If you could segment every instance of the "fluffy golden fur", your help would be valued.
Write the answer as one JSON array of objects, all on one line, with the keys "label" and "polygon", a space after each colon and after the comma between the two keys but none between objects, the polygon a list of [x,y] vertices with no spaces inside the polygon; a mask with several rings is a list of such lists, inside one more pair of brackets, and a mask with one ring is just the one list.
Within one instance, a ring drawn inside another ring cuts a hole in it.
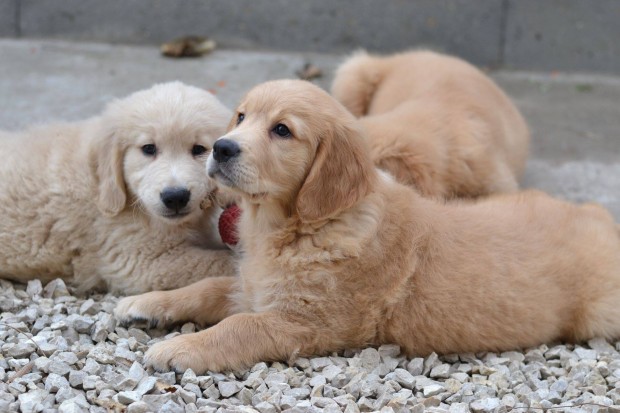
[{"label": "fluffy golden fur", "polygon": [[470,197],[517,190],[519,179],[524,169],[528,150],[529,134],[525,121],[510,100],[490,78],[471,65],[460,59],[428,51],[415,51],[383,57],[369,55],[364,52],[357,53],[342,64],[337,71],[332,87],[332,94],[360,120],[367,133],[371,156],[377,166],[391,173],[399,182],[414,186],[424,195],[443,198]]},{"label": "fluffy golden fur", "polygon": [[[345,108],[317,87],[302,81],[273,81],[255,87],[243,100],[228,133],[221,139],[238,144],[239,152],[225,160],[214,151],[207,161],[209,173],[221,184],[233,188],[242,198],[240,233],[244,253],[241,263],[241,277],[213,277],[179,290],[149,293],[123,299],[115,311],[120,320],[146,319],[163,324],[190,320],[215,326],[194,334],[186,334],[153,345],[144,356],[147,363],[160,370],[191,368],[197,372],[237,369],[268,360],[286,360],[299,355],[323,354],[342,349],[396,342],[407,355],[509,350],[557,340],[582,340],[595,336],[620,338],[620,233],[610,213],[596,205],[576,206],[537,192],[498,195],[476,203],[442,203],[422,197],[413,189],[400,183],[374,167],[359,124]],[[287,127],[291,135],[280,136],[281,124]]]},{"label": "fluffy golden fur", "polygon": [[[22,133],[0,133],[0,277],[22,281],[34,278],[48,279],[58,277],[70,279],[82,290],[101,285],[115,292],[136,293],[157,289],[170,289],[189,284],[210,275],[231,275],[235,273],[232,257],[221,243],[215,225],[219,208],[204,203],[216,186],[207,180],[204,164],[208,152],[194,156],[191,151],[200,152],[202,146],[208,151],[217,138],[224,134],[231,112],[208,92],[176,82],[158,85],[110,104],[102,115],[82,122],[35,127]],[[163,204],[162,193],[169,188],[185,188],[191,193],[186,207],[169,209]],[[142,149],[143,145],[155,145],[156,154],[146,155]]]}]

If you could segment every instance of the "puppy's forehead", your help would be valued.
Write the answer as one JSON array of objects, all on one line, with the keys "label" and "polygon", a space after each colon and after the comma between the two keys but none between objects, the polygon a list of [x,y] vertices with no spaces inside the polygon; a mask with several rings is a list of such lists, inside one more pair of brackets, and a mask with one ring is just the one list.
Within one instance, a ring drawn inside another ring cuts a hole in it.
[{"label": "puppy's forehead", "polygon": [[321,107],[333,106],[333,102],[330,102],[329,95],[318,87],[308,82],[296,80],[280,80],[263,83],[254,88],[248,93],[239,108],[248,112],[259,112],[267,114],[271,116],[280,116],[284,114],[290,114],[300,116],[306,115],[309,110],[317,111],[317,104]]}]

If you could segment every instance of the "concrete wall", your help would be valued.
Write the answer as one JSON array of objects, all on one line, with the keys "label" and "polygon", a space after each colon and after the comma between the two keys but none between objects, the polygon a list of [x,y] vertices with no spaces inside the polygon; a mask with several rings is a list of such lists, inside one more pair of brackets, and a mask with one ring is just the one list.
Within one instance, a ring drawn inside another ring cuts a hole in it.
[{"label": "concrete wall", "polygon": [[0,0],[0,36],[5,37],[15,37],[19,35],[18,30],[18,18],[19,20],[18,11],[18,0]]},{"label": "concrete wall", "polygon": [[509,0],[505,32],[504,64],[509,67],[554,70],[578,70],[620,73],[620,0]]},{"label": "concrete wall", "polygon": [[426,46],[459,55],[479,65],[520,69],[578,71],[620,72],[620,0],[43,0],[0,0],[0,36],[71,39],[120,43],[146,43],[155,44],[188,34],[207,35],[216,39],[222,47],[343,53],[361,47],[380,52],[388,52],[413,47]]}]

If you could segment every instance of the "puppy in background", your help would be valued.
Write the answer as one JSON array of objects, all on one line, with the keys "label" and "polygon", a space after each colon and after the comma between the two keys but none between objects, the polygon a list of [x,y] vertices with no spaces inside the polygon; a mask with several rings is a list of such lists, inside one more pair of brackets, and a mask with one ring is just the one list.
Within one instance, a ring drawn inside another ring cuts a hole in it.
[{"label": "puppy in background", "polygon": [[37,278],[45,280],[60,277],[70,280],[82,290],[100,286],[125,294],[180,287],[209,276],[233,275],[235,271],[231,254],[220,241],[217,231],[218,208],[208,202],[216,186],[207,179],[204,163],[215,140],[224,133],[231,113],[211,93],[177,82],[156,86],[111,103],[102,115],[80,122],[38,127],[19,133],[0,133],[0,277],[21,281]]},{"label": "puppy in background", "polygon": [[383,57],[370,55],[364,52],[356,53],[339,67],[332,85],[332,95],[360,120],[367,134],[372,159],[378,167],[392,174],[398,182],[416,187],[425,196],[442,198],[461,197],[475,197],[498,192],[510,192],[518,189],[518,181],[523,172],[528,151],[529,133],[525,121],[510,100],[489,77],[471,65],[460,59],[428,51],[414,51]]},{"label": "puppy in background", "polygon": [[388,343],[398,344],[407,355],[513,350],[559,340],[584,340],[594,337],[620,338],[620,233],[610,213],[598,205],[573,205],[534,191],[493,196],[474,203],[446,203],[422,197],[416,190],[396,182],[389,174],[377,170],[370,157],[360,125],[345,108],[316,86],[304,81],[277,81],[264,83],[251,90],[239,106],[229,132],[217,141],[207,163],[209,175],[241,195],[240,241],[244,250],[240,264],[240,277],[212,277],[178,290],[148,293],[120,300],[115,312],[120,321],[148,320],[162,325],[189,320],[214,326],[197,333],[181,335],[155,344],[145,354],[145,361],[160,370],[192,368],[196,373],[248,367],[260,361],[281,360]]}]

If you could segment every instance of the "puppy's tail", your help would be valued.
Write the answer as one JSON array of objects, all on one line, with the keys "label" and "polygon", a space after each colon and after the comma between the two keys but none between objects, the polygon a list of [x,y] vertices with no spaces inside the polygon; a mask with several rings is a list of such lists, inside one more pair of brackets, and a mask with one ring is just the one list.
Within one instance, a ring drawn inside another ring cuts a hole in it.
[{"label": "puppy's tail", "polygon": [[378,85],[381,82],[383,75],[381,58],[369,55],[365,50],[359,50],[352,55],[337,69],[331,89],[332,96],[345,106],[354,116],[359,117],[366,115],[371,101]]}]

